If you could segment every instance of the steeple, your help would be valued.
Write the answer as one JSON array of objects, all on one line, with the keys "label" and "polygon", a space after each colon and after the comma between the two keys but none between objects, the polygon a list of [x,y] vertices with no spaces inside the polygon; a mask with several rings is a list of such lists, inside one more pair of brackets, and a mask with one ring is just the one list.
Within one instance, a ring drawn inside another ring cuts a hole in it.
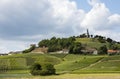
[{"label": "steeple", "polygon": [[87,37],[89,38],[90,37],[88,28],[87,30]]}]

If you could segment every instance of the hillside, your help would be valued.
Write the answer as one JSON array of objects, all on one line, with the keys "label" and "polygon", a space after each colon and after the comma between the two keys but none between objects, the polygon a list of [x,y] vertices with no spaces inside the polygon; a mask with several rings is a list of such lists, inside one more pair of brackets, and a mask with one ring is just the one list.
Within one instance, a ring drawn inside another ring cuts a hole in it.
[{"label": "hillside", "polygon": [[56,73],[60,74],[61,73],[72,73],[76,74],[83,73],[104,73],[102,72],[107,73],[105,72],[110,73],[120,73],[120,56],[90,56],[81,55],[67,54],[17,54],[19,55],[5,56],[1,56],[0,58],[0,62],[1,64],[0,65],[1,71],[2,69],[7,67],[8,68],[5,73],[20,73],[18,74],[23,73],[21,74],[25,73],[28,74],[29,72],[29,68],[32,64],[37,62],[40,63],[50,63],[55,65]]},{"label": "hillside", "polygon": [[[118,50],[120,54],[119,48],[120,50],[120,43],[109,38],[108,38],[101,36],[97,36],[97,35],[93,37],[75,37],[75,36],[67,38],[59,38],[53,37],[50,39],[45,39],[41,40],[38,44],[38,46],[35,45],[37,44],[32,44],[31,43],[30,48],[23,50],[23,53],[31,53],[29,52],[36,53],[43,53],[41,54],[48,53],[61,52],[65,53],[74,54],[93,54],[93,52],[97,51],[97,54],[108,54],[107,50]],[[104,51],[103,49],[105,48],[106,50]],[[98,51],[102,50],[102,52],[100,52]]]},{"label": "hillside", "polygon": [[61,63],[55,66],[57,70],[58,73],[77,73],[75,74],[84,73],[119,73],[120,71],[120,62],[119,64],[120,60],[120,56],[89,56],[73,55],[68,55],[63,59],[65,60]]},{"label": "hillside", "polygon": [[[108,42],[102,43],[101,44],[98,40],[94,39],[93,41],[93,38],[76,38],[76,42],[79,42],[89,47],[94,48],[95,48],[99,49],[100,47],[106,45],[109,49],[109,43]],[[119,48],[120,48],[120,44],[116,43],[118,44],[114,44]]]},{"label": "hillside", "polygon": [[21,69],[23,73],[27,73],[32,64],[37,63],[50,63],[54,65],[59,64],[62,60],[59,58],[55,56],[43,54],[36,54],[31,53],[27,54],[20,54],[8,56],[0,56],[0,71],[2,72],[11,71],[9,72],[13,71],[18,70],[18,71],[14,73],[19,73],[19,69],[21,74]]}]

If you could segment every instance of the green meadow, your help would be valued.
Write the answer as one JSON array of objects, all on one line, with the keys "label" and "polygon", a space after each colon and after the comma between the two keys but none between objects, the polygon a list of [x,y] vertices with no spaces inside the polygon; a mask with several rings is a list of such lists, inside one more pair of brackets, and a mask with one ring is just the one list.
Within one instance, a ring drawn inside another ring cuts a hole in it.
[{"label": "green meadow", "polygon": [[1,56],[0,59],[0,68],[1,72],[0,73],[3,74],[20,74],[24,75],[22,74],[30,75],[29,70],[30,66],[35,63],[50,63],[54,65],[56,70],[56,73],[59,74],[86,74],[103,73],[120,73],[120,58],[119,54],[118,56],[112,56],[102,55],[98,56],[86,55],[88,56],[84,55],[80,55],[68,54],[36,54],[31,53],[27,54],[20,54],[8,56]]}]

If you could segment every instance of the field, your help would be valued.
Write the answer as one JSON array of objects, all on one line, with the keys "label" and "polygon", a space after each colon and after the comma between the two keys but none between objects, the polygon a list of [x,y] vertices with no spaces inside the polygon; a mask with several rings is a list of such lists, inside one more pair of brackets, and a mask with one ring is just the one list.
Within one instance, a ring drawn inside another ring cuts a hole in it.
[{"label": "field", "polygon": [[[97,49],[102,46],[105,45],[106,45],[108,48],[109,44],[108,42],[104,43],[100,43],[98,40],[94,39],[94,40],[91,38],[76,38],[76,42],[81,42],[83,44],[87,45],[89,47],[97,48]],[[117,48],[120,48],[120,44],[115,44],[119,47]]]},{"label": "field", "polygon": [[[38,77],[34,77],[30,75],[29,71],[29,67],[34,63],[50,63],[54,65],[56,70],[56,73],[60,75],[58,75],[43,77],[40,76],[40,79],[74,79],[79,79],[80,76],[80,79],[105,79],[103,78],[107,79],[109,75],[110,78],[108,79],[120,79],[120,76],[118,75],[120,72],[120,57],[119,55],[113,56],[102,55],[100,56],[86,55],[82,55],[64,54],[36,54],[31,53],[27,54],[20,54],[8,56],[1,56],[0,59],[0,70],[2,71],[2,69],[6,69],[6,71],[1,72],[0,73],[0,79],[3,78],[16,78],[14,79],[22,77],[22,79],[29,78],[34,79],[39,79],[39,75]],[[98,76],[101,75],[103,76]],[[112,75],[114,76],[111,76]],[[66,77],[68,78],[65,78]],[[95,78],[92,78],[93,77]],[[113,78],[114,77],[116,78]]]},{"label": "field", "polygon": [[0,79],[120,79],[120,75],[118,74],[66,74],[60,75],[46,76],[38,76],[24,75],[20,75],[16,74],[12,75],[7,75],[7,76],[3,74],[0,74]]}]

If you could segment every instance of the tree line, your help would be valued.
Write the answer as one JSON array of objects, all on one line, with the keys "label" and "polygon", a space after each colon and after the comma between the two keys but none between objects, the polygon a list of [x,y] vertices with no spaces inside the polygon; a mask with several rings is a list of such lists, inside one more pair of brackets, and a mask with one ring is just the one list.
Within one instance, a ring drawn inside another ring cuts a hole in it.
[{"label": "tree line", "polygon": [[[80,42],[76,42],[76,38],[91,38],[94,43],[97,39],[97,42],[104,43],[106,43],[107,45],[104,44],[104,45],[97,49],[98,50],[98,54],[107,54],[107,50],[109,49],[116,50],[120,49],[118,46],[119,42],[117,42],[111,39],[112,38],[108,38],[98,35],[92,36],[94,35],[90,35],[90,37],[86,37],[88,36],[85,34],[83,34],[79,36],[75,36],[67,38],[59,38],[53,37],[50,39],[46,39],[42,40],[38,43],[38,47],[46,47],[48,48],[48,52],[53,52],[60,51],[64,49],[67,49],[68,50],[70,54],[85,54],[80,50],[84,50],[86,46],[85,46],[81,43]],[[24,50],[23,53],[28,53],[35,49],[36,47],[36,45],[32,45],[31,47],[30,45],[30,48]]]}]

